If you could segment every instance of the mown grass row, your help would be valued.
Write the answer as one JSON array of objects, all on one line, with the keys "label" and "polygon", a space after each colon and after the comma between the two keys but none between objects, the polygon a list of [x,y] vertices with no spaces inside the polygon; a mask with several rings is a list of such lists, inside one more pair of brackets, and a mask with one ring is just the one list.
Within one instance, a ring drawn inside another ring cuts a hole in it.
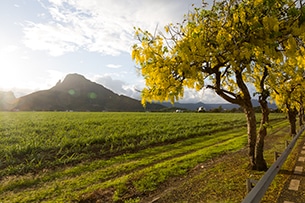
[{"label": "mown grass row", "polygon": [[145,148],[149,146],[167,142],[174,142],[192,137],[199,136],[234,127],[239,127],[244,125],[244,120],[243,115],[237,114],[229,119],[224,116],[215,115],[210,119],[206,116],[198,114],[188,115],[190,114],[157,114],[129,113],[124,114],[114,113],[46,113],[2,113],[0,119],[1,119],[0,134],[1,138],[0,151],[0,162],[1,176],[32,172],[36,170],[40,170],[45,167],[55,167],[68,164],[74,164],[86,159],[92,159],[112,156],[112,154],[123,153],[130,151],[134,151]]},{"label": "mown grass row", "polygon": [[[165,147],[156,147],[153,152],[149,149],[144,150],[134,154],[124,155],[105,161],[97,161],[87,164],[83,164],[54,172],[44,173],[37,176],[31,175],[11,179],[7,182],[2,182],[0,189],[1,192],[9,194],[9,198],[11,202],[30,201],[41,201],[47,198],[49,202],[56,201],[66,201],[70,199],[79,199],[82,193],[92,192],[98,189],[104,189],[114,187],[116,188],[116,198],[121,198],[128,194],[127,190],[130,186],[130,181],[137,192],[138,195],[154,190],[157,186],[168,178],[184,174],[195,165],[212,157],[229,151],[238,149],[245,145],[246,140],[244,135],[236,132],[215,140],[197,139],[193,140],[194,145],[181,146],[181,143]],[[78,193],[79,189],[82,192]]]},{"label": "mown grass row", "polygon": [[[17,114],[3,113],[1,123],[1,131],[3,138],[1,153],[7,153],[6,159],[1,160],[0,202],[54,201],[64,202],[72,200],[78,201],[95,191],[109,188],[113,189],[112,200],[133,199],[135,195],[140,196],[155,189],[158,185],[169,178],[184,174],[197,164],[220,154],[239,149],[245,145],[246,141],[244,118],[242,114],[162,114],[125,113],[121,114],[109,113],[23,113]],[[36,162],[38,156],[42,158],[38,167]],[[106,143],[116,148],[104,147]],[[283,116],[281,115],[273,115],[274,119]],[[24,153],[17,153],[15,144],[19,150]],[[105,142],[97,145],[99,139]],[[27,170],[19,166],[28,166]],[[221,132],[224,128],[227,132]],[[26,142],[26,146],[20,145]],[[113,142],[105,141],[108,139]]]}]

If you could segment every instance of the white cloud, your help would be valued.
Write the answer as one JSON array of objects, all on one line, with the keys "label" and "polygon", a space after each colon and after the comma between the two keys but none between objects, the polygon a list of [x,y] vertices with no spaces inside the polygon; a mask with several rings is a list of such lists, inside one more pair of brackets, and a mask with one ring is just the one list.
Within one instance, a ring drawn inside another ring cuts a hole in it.
[{"label": "white cloud", "polygon": [[[44,90],[48,89],[56,85],[56,84],[59,80],[63,80],[66,74],[66,73],[61,72],[56,70],[48,70],[43,74],[45,75],[35,75],[35,76],[31,74],[31,78],[25,73],[27,72],[21,72],[21,74],[15,74],[14,78],[8,78],[13,81],[19,80],[19,84],[11,85],[8,87],[0,83],[0,90],[5,91],[13,91],[16,97],[20,97],[37,91]],[[2,80],[0,81],[6,81],[1,78]],[[8,77],[10,76],[5,76]]]},{"label": "white cloud", "polygon": [[0,52],[3,53],[12,53],[17,51],[21,48],[19,46],[15,45],[11,45],[13,44],[3,47],[5,48],[0,49]]},{"label": "white cloud", "polygon": [[[37,0],[44,10],[40,10],[36,15],[37,19],[23,23],[23,43],[32,50],[41,51],[45,51],[53,56],[59,56],[81,50],[115,56],[123,52],[130,53],[132,44],[137,42],[134,38],[134,27],[139,27],[150,32],[154,32],[156,28],[161,29],[166,25],[170,23],[181,22],[185,13],[192,9],[192,4],[201,5],[201,0],[188,1],[166,0],[89,0]],[[137,91],[144,87],[144,81],[138,82],[132,79],[132,74],[122,74],[122,70],[117,76],[111,75],[96,76],[92,81],[98,82],[116,93],[139,99],[141,94]],[[180,101],[185,102],[211,101],[219,102],[219,98],[209,91],[196,91],[187,89],[185,92],[185,97]],[[49,79],[44,79],[44,88],[54,86],[58,80],[66,74],[54,71],[49,71],[48,74]],[[113,69],[124,69],[125,64],[117,59],[111,62],[106,61],[106,67]],[[84,63],[83,59],[79,59],[81,64]],[[128,80],[131,82],[125,82],[122,80]],[[112,73],[118,70],[111,70]]]},{"label": "white cloud", "polygon": [[59,80],[63,80],[67,74],[68,73],[60,72],[62,71],[52,70],[47,70],[47,72],[48,76],[46,81],[45,82],[43,89],[47,89],[52,87],[56,85]]},{"label": "white cloud", "polygon": [[41,24],[41,23],[37,24],[29,22],[24,29],[24,44],[28,47],[34,50],[43,50],[48,51],[50,55],[55,56],[59,56],[64,54],[68,52],[73,52],[79,49],[80,46],[85,43],[87,39],[79,33],[75,32],[74,28],[70,27],[65,27],[58,23]]},{"label": "white cloud", "polygon": [[[104,75],[95,75],[92,80],[98,83],[111,90],[115,93],[120,95],[124,95],[138,100],[141,100],[141,91],[145,85],[144,84],[144,80],[139,80],[137,84],[129,84],[126,82],[121,80],[115,79],[111,76],[111,75],[108,74]],[[216,94],[213,90],[209,89],[203,89],[199,91],[193,90],[195,89],[190,89],[186,88],[184,94],[184,98],[183,98],[177,102],[186,103],[195,103],[199,102],[208,103],[228,103],[228,102],[224,100]]]},{"label": "white cloud", "polygon": [[122,65],[118,64],[108,64],[107,67],[110,68],[116,69],[122,67]]},{"label": "white cloud", "polygon": [[36,90],[24,88],[15,87],[13,88],[0,88],[1,91],[12,91],[14,94],[16,98],[18,98],[29,94],[34,92]]},{"label": "white cloud", "polygon": [[113,79],[110,75],[106,75],[100,76],[101,75],[96,75],[95,77],[94,75],[93,81],[104,86],[106,88],[111,90],[115,93],[120,95],[124,95],[135,99],[140,100],[140,94],[139,90],[143,89],[142,88],[141,85],[129,84],[121,80]]},{"label": "white cloud", "polygon": [[199,91],[194,90],[196,89],[190,89],[186,88],[184,94],[184,98],[180,101],[178,102],[185,103],[195,103],[199,102],[208,103],[229,103],[223,99],[214,92],[213,90],[209,89],[202,89]]},{"label": "white cloud", "polygon": [[[133,27],[139,27],[153,32],[157,25],[161,29],[167,24],[173,22],[181,22],[183,15],[187,13],[192,7],[192,3],[186,1],[166,0],[119,0],[115,1],[111,0],[105,0],[101,1],[97,0],[49,0],[48,4],[44,4],[40,2],[42,6],[46,11],[50,18],[46,20],[46,15],[40,17],[47,21],[43,23],[27,22],[24,28],[24,41],[25,45],[34,50],[38,50],[47,51],[50,55],[57,56],[83,49],[92,52],[97,52],[106,55],[118,55],[122,52],[130,52],[131,47],[135,42],[133,35]],[[197,5],[200,5],[201,0],[196,0]]]}]

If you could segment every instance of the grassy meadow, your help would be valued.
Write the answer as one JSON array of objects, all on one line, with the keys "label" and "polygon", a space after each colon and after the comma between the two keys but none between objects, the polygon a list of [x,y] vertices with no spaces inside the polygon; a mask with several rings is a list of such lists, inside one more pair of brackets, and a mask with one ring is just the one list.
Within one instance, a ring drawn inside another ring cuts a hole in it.
[{"label": "grassy meadow", "polygon": [[[139,202],[147,195],[154,192],[161,185],[173,178],[184,176],[192,169],[198,165],[221,155],[235,152],[245,147],[247,142],[245,114],[205,113],[102,113],[53,112],[0,112],[0,202],[89,202],[99,198],[101,202]],[[271,114],[271,128],[276,129],[288,124],[283,114]]]}]

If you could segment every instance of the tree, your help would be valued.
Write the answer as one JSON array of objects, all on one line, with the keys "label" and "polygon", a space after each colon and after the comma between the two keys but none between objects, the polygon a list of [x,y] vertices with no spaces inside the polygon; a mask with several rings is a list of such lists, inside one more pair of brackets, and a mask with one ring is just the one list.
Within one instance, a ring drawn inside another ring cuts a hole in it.
[{"label": "tree", "polygon": [[[137,28],[136,34],[141,44],[133,45],[132,57],[141,68],[141,72],[145,79],[146,85],[142,92],[142,103],[167,100],[173,102],[183,97],[184,87],[200,90],[205,87],[212,89],[220,96],[229,102],[240,106],[246,115],[248,132],[248,153],[251,169],[266,170],[265,161],[262,154],[263,150],[256,150],[257,133],[255,113],[251,101],[251,94],[246,83],[253,82],[257,78],[265,82],[266,77],[253,77],[254,71],[260,74],[275,62],[282,61],[283,57],[278,50],[280,42],[288,32],[279,29],[289,27],[286,22],[292,17],[291,11],[298,11],[292,1],[286,0],[242,0],[215,2],[210,10],[204,8],[194,8],[194,11],[185,16],[185,20],[181,24],[165,26],[166,33],[155,35]],[[265,91],[261,91],[262,102],[266,98]]]},{"label": "tree", "polygon": [[305,112],[304,108],[305,104],[304,102],[305,96],[303,94],[302,92],[298,101],[300,106],[299,111],[299,126],[301,127],[303,125],[304,121],[304,110]]},{"label": "tree", "polygon": [[302,112],[304,98],[305,74],[304,76],[305,65],[302,58],[305,55],[304,48],[300,47],[302,48],[295,50],[296,57],[289,57],[291,58],[286,57],[285,63],[281,64],[276,75],[272,78],[270,78],[270,86],[272,90],[272,96],[279,107],[283,111],[288,113],[288,117],[290,124],[290,133],[293,137],[296,133],[296,118],[299,108],[300,110],[300,114],[302,118]]},{"label": "tree", "polygon": [[[304,47],[304,32],[301,30],[304,29],[304,11],[302,1],[300,1],[298,6],[296,1],[274,1],[270,4],[274,8],[278,9],[279,13],[276,14],[273,19],[273,29],[271,24],[269,25],[274,31],[268,34],[267,35],[266,42],[267,46],[274,44],[276,45],[273,50],[273,53],[268,53],[268,49],[263,49],[261,53],[262,55],[261,60],[255,60],[254,73],[250,78],[252,78],[259,95],[259,101],[262,112],[262,119],[260,125],[256,147],[256,162],[262,164],[257,168],[264,168],[263,161],[262,153],[264,144],[264,139],[267,134],[267,129],[269,110],[267,104],[267,99],[270,95],[270,91],[274,91],[275,89],[280,88],[284,85],[287,79],[279,79],[283,76],[288,77],[282,66],[290,67],[292,72],[296,70],[296,67],[300,70],[304,70],[303,64],[304,64],[303,58],[304,54],[302,50]],[[291,125],[295,124],[296,111],[292,109],[288,111]],[[279,95],[277,91],[277,97],[286,97],[283,95],[291,94],[290,91],[282,91]],[[293,72],[295,78],[302,76],[302,71]],[[293,62],[293,65],[287,66],[291,60],[290,58],[298,59]],[[302,97],[300,95],[298,103],[302,104]],[[295,130],[295,127],[290,128]],[[269,1],[265,1],[266,4]],[[280,7],[277,5],[283,5]],[[291,81],[295,82],[297,81],[293,80]]]}]

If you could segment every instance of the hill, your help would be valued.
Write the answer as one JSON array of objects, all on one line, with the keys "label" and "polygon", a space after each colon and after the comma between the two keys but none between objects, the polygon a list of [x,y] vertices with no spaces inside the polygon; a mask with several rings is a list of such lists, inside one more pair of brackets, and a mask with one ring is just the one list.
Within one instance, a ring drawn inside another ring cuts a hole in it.
[{"label": "hill", "polygon": [[16,105],[16,101],[17,101],[15,96],[13,92],[8,92],[0,91],[0,111],[9,111],[11,109]]},{"label": "hill", "polygon": [[[197,102],[199,103],[181,103],[177,102],[173,105],[169,102],[161,102],[163,103],[158,103],[169,108],[175,107],[181,109],[185,109],[189,110],[194,111],[198,110],[199,107],[202,107],[208,111],[210,110],[219,108],[221,105],[222,109],[228,110],[232,110],[234,108],[239,109],[237,108],[241,108],[238,105],[229,103],[216,103],[216,104]],[[253,107],[259,107],[260,105],[258,101],[256,100],[252,100]],[[270,104],[269,102],[268,106],[272,109],[277,109],[277,106],[274,104]]]},{"label": "hill", "polygon": [[55,86],[48,90],[39,91],[19,98],[15,109],[22,111],[134,111],[157,110],[165,107],[158,104],[148,104],[145,110],[139,101],[122,95],[116,94],[110,90],[99,84],[92,82],[81,75],[77,74],[68,74],[63,81],[59,81]]},{"label": "hill", "polygon": [[[220,107],[225,110],[230,110],[234,108],[239,109],[238,105],[228,103],[218,104],[209,104],[200,102],[196,103],[182,103],[176,102],[173,106],[171,103],[167,102],[147,104],[146,108],[144,108],[139,101],[123,95],[119,95],[101,85],[87,79],[83,76],[78,74],[68,74],[63,81],[59,81],[55,86],[47,90],[38,91],[28,95],[16,99],[13,92],[0,92],[0,111],[18,110],[23,111],[125,111],[129,112],[138,111],[156,111],[176,108],[194,111],[198,110],[199,107],[202,107],[208,111],[214,109],[216,109]],[[252,100],[254,108],[260,105],[257,100]],[[269,103],[269,107],[273,109],[277,109],[276,105]]]}]

